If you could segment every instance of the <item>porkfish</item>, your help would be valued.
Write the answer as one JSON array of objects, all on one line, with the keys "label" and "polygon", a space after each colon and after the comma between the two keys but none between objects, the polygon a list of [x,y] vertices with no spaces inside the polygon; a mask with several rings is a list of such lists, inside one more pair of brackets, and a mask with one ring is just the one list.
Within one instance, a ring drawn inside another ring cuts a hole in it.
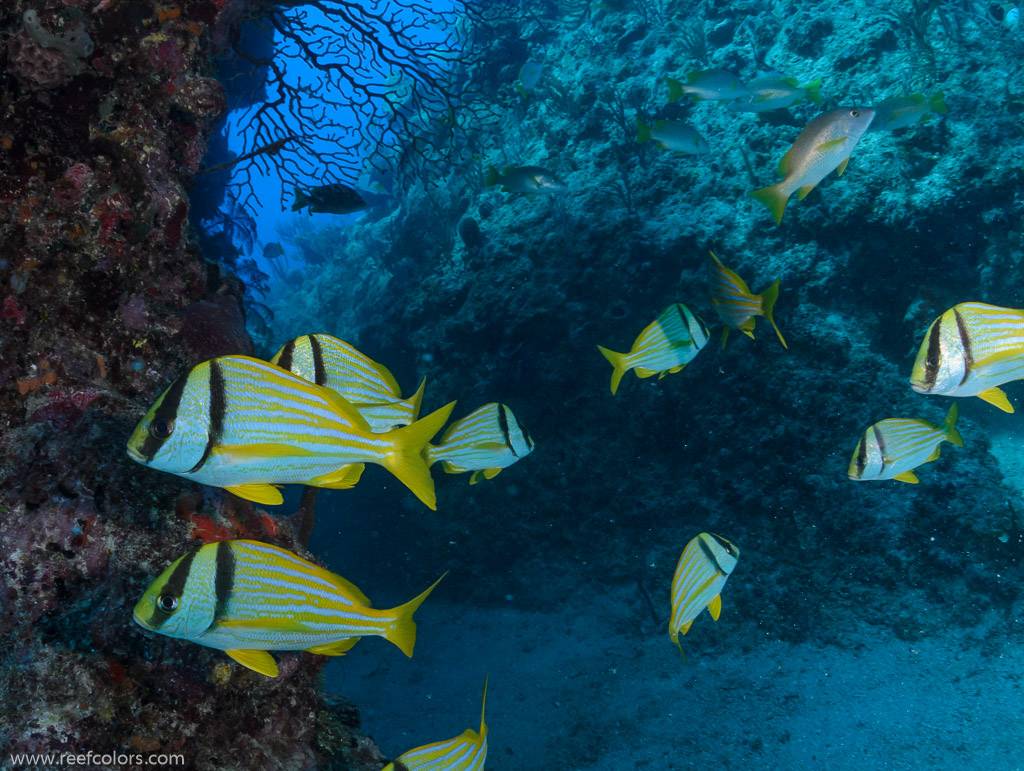
[{"label": "porkfish", "polygon": [[679,634],[686,635],[694,619],[706,608],[713,619],[717,621],[721,611],[720,593],[736,565],[739,555],[739,549],[726,539],[714,534],[701,533],[687,544],[678,562],[672,582],[669,633],[672,640],[682,652]]},{"label": "porkfish", "polygon": [[953,306],[932,323],[919,349],[910,378],[911,388],[918,393],[961,397],[976,396],[1008,413],[1015,411],[1000,386],[1007,382],[1024,379],[1024,311],[976,302],[966,302]]},{"label": "porkfish", "polygon": [[850,156],[863,134],[869,127],[876,113],[870,108],[852,107],[829,110],[814,118],[802,131],[780,162],[777,171],[783,179],[774,185],[752,191],[748,195],[768,208],[776,223],[780,225],[789,197],[796,191],[798,200],[803,200],[825,176],[835,169],[840,177],[845,170]]},{"label": "porkfish", "polygon": [[954,403],[941,427],[921,419],[886,419],[872,425],[864,432],[855,449],[848,470],[849,479],[856,481],[885,480],[890,479],[915,484],[920,481],[912,470],[923,464],[937,460],[940,456],[940,446],[943,441],[947,441],[959,447],[963,447],[963,441],[955,426],[958,416],[958,406]]},{"label": "porkfish", "polygon": [[332,390],[317,385],[275,365],[245,356],[224,356],[199,364],[168,387],[138,425],[128,442],[128,455],[141,464],[204,484],[221,487],[245,499],[274,506],[283,502],[276,485],[290,483],[332,488],[349,488],[357,482],[365,463],[375,463],[389,470],[432,510],[437,506],[433,482],[423,455],[427,443],[446,422],[454,402],[409,426],[377,435],[351,403]]},{"label": "porkfish", "polygon": [[438,445],[428,445],[426,453],[429,466],[440,461],[445,472],[455,474],[471,471],[470,484],[474,484],[482,478],[491,479],[501,471],[532,452],[535,444],[526,428],[507,405],[490,402],[452,424],[443,435]]},{"label": "porkfish", "polygon": [[487,742],[488,728],[485,722],[485,711],[487,688],[486,679],[483,694],[480,725],[479,732],[469,728],[461,734],[449,740],[426,745],[405,752],[381,771],[483,771],[487,753]]},{"label": "porkfish", "polygon": [[734,271],[725,267],[712,250],[708,266],[708,278],[710,299],[724,325],[721,347],[725,347],[730,329],[740,330],[753,339],[753,333],[756,317],[765,317],[775,330],[778,337],[784,348],[788,347],[773,318],[773,307],[778,297],[780,280],[778,279],[759,295],[752,294],[743,279]]},{"label": "porkfish", "polygon": [[613,367],[611,382],[611,393],[616,393],[623,375],[631,369],[635,369],[638,378],[646,378],[658,374],[661,378],[667,373],[677,373],[693,359],[708,342],[709,333],[702,320],[681,303],[673,303],[639,334],[628,353],[619,353],[598,345],[599,350]]},{"label": "porkfish", "polygon": [[412,616],[441,579],[413,600],[391,610],[375,610],[364,594],[349,581],[281,548],[256,541],[238,540],[210,543],[193,550],[178,559],[151,584],[134,608],[134,621],[150,631],[225,651],[234,661],[269,677],[278,676],[278,666],[268,651],[302,650],[328,656],[344,655],[362,636],[381,636],[391,642],[411,658],[418,630]]},{"label": "porkfish", "polygon": [[312,334],[295,338],[283,346],[270,361],[304,379],[337,392],[355,407],[370,425],[374,433],[383,433],[393,428],[413,424],[418,417],[425,385],[425,379],[414,395],[408,399],[403,399],[397,382],[388,368],[369,358],[347,342],[326,334]]}]

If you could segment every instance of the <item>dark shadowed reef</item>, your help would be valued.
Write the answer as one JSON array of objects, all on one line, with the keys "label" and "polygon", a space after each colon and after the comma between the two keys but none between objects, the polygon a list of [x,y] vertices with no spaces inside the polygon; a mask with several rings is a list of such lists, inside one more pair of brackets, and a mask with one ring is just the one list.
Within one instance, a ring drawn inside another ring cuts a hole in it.
[{"label": "dark shadowed reef", "polygon": [[241,306],[244,287],[215,262],[204,260],[188,233],[188,187],[203,158],[210,127],[225,112],[225,90],[213,76],[211,56],[225,52],[238,23],[257,4],[232,0],[206,0],[169,5],[150,2],[63,3],[20,0],[1,6],[0,91],[0,273],[3,281],[0,327],[0,636],[0,766],[7,767],[12,752],[116,752],[145,756],[181,752],[191,768],[297,768],[378,769],[383,763],[371,741],[358,734],[359,713],[344,700],[327,698],[314,686],[321,661],[293,656],[283,664],[288,677],[275,681],[229,666],[210,651],[148,636],[132,622],[131,607],[152,578],[220,520],[226,532],[291,543],[290,528],[217,495],[197,495],[171,478],[140,474],[124,453],[125,438],[156,395],[187,366],[216,354],[252,352]]}]

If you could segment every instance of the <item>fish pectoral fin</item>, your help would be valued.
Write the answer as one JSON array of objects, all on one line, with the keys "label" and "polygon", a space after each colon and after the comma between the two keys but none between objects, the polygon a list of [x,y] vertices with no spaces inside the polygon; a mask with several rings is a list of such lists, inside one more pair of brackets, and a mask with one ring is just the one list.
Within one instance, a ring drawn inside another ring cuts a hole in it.
[{"label": "fish pectoral fin", "polygon": [[721,612],[721,600],[720,595],[716,595],[708,605],[708,611],[712,618],[716,621],[718,620]]},{"label": "fish pectoral fin", "polygon": [[357,464],[348,464],[341,467],[335,471],[309,480],[308,484],[312,486],[335,489],[347,489],[353,487],[359,480],[365,468],[365,464],[359,463]]},{"label": "fish pectoral fin", "polygon": [[483,474],[486,479],[492,479],[498,475],[502,470],[501,466],[497,468],[491,468],[483,470]]},{"label": "fish pectoral fin", "polygon": [[837,176],[842,176],[848,164],[850,156],[846,156],[837,168]]},{"label": "fish pectoral fin", "polygon": [[848,137],[839,137],[820,144],[814,148],[814,152],[825,152],[833,150],[848,141]]},{"label": "fish pectoral fin", "polygon": [[925,462],[934,462],[940,458],[940,447],[941,446],[937,445],[932,453],[928,457]]},{"label": "fish pectoral fin", "polygon": [[267,651],[261,650],[226,650],[225,653],[238,663],[250,669],[266,676],[274,678],[278,677],[279,672],[278,667],[274,659]]},{"label": "fish pectoral fin", "polygon": [[333,656],[339,656],[343,655],[355,645],[361,638],[355,637],[331,643],[311,647],[304,649],[308,652],[320,655]]},{"label": "fish pectoral fin", "polygon": [[816,186],[817,183],[798,188],[797,193],[797,200],[803,200]]},{"label": "fish pectoral fin", "polygon": [[1004,391],[997,387],[993,387],[977,394],[977,397],[995,406],[1005,412],[1010,413],[1014,413],[1014,408],[1010,403]]},{"label": "fish pectoral fin", "polygon": [[895,476],[893,479],[899,481],[914,484],[918,484],[919,480],[912,470],[910,470]]},{"label": "fish pectoral fin", "polygon": [[283,502],[283,497],[277,486],[268,484],[246,484],[224,488],[229,492],[243,499],[257,503],[267,505],[281,505]]}]

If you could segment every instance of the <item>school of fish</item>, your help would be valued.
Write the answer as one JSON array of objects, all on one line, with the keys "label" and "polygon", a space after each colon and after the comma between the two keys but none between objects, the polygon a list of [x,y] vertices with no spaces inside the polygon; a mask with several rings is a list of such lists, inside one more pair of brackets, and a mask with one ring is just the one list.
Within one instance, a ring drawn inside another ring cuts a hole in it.
[{"label": "school of fish", "polygon": [[[469,484],[493,477],[534,451],[534,440],[510,407],[493,401],[452,422],[434,445],[455,407],[454,401],[420,418],[427,381],[406,397],[390,371],[343,340],[318,332],[290,340],[268,362],[244,356],[223,356],[198,364],[167,387],[139,423],[128,442],[128,456],[147,467],[213,486],[263,505],[281,505],[284,483],[345,490],[359,483],[366,463],[382,465],[431,510],[438,504],[430,468],[437,463],[448,474],[470,473]],[[208,543],[189,550],[152,581],[134,609],[135,622],[152,632],[221,650],[238,663],[267,677],[279,676],[271,651],[304,651],[327,656],[341,656],[363,637],[381,636],[411,658],[418,633],[413,615],[444,577],[401,606],[379,611],[351,582],[291,552],[264,542],[236,540]],[[929,326],[912,367],[910,386],[916,393],[960,397],[976,396],[1006,412],[1015,411],[1001,385],[1024,378],[1024,311],[967,301],[947,310]],[[893,131],[947,112],[942,92],[884,99],[873,107],[837,107],[813,117],[778,163],[779,182],[748,194],[766,207],[778,226],[794,192],[801,201],[833,170],[841,177],[861,137],[868,131]],[[847,470],[849,480],[920,482],[914,469],[938,459],[943,441],[963,448],[955,402],[940,425],[918,418],[886,418],[866,427],[856,445]],[[615,395],[629,370],[642,379],[683,371],[707,345],[711,335],[707,324],[684,303],[675,301],[639,332],[626,353],[597,346],[612,368],[610,391]],[[721,592],[739,561],[739,548],[722,536],[702,531],[686,544],[670,584],[669,637],[682,650],[680,639],[704,609],[716,622],[721,612]],[[670,103],[683,99],[723,103],[730,112],[758,114],[807,102],[821,106],[820,79],[805,84],[770,72],[745,83],[727,70],[690,71],[683,80],[666,77]],[[740,275],[711,251],[707,263],[708,300],[722,325],[721,348],[733,329],[753,338],[758,317],[770,324],[783,348],[789,348],[774,318],[781,278],[755,295]],[[404,752],[381,771],[444,769],[483,771],[488,732],[482,705],[479,729]],[[680,121],[636,117],[637,142],[652,142],[678,155],[704,156],[712,148],[695,127]],[[547,168],[532,165],[487,169],[483,184],[530,196],[563,192],[568,186]],[[337,183],[296,192],[294,210],[342,214],[358,211],[367,205],[356,190]],[[543,65],[527,61],[513,86],[523,100],[529,98],[543,76]],[[266,259],[278,258],[283,251],[277,243],[267,246]]]}]

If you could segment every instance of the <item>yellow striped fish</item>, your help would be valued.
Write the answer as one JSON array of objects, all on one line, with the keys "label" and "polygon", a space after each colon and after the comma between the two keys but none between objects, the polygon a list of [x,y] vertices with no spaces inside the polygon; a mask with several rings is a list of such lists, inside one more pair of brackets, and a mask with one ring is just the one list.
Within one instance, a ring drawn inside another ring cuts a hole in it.
[{"label": "yellow striped fish", "polygon": [[708,265],[708,278],[710,299],[724,325],[721,347],[725,347],[730,329],[740,330],[753,339],[753,332],[757,315],[765,317],[774,328],[782,345],[789,349],[773,318],[773,307],[778,297],[780,280],[778,279],[759,295],[752,294],[743,279],[734,271],[726,267],[711,250]]},{"label": "yellow striped fish", "polygon": [[963,446],[962,438],[955,427],[958,416],[958,406],[954,403],[941,427],[921,419],[886,419],[872,425],[864,432],[855,449],[848,470],[849,479],[856,481],[883,480],[893,479],[914,484],[920,482],[912,470],[920,465],[937,460],[940,456],[940,446],[943,441],[948,441],[959,447]]},{"label": "yellow striped fish", "polygon": [[412,616],[441,579],[408,603],[389,610],[375,610],[362,592],[345,579],[286,550],[260,542],[239,540],[211,543],[190,551],[167,568],[149,587],[134,608],[134,621],[150,631],[225,651],[233,660],[270,678],[279,675],[276,663],[267,650],[303,650],[327,656],[342,655],[363,636],[383,636],[411,658],[418,632]]},{"label": "yellow striped fish", "polygon": [[781,222],[789,197],[796,191],[798,200],[803,200],[831,170],[837,169],[837,176],[843,176],[851,154],[876,115],[871,108],[854,107],[829,110],[817,116],[804,128],[778,165],[777,173],[784,178],[774,185],[752,191],[748,195],[767,207],[778,226]]},{"label": "yellow striped fish", "polygon": [[624,374],[634,368],[638,377],[645,378],[658,374],[661,378],[667,373],[676,373],[692,360],[708,342],[708,331],[702,320],[681,303],[673,303],[660,314],[657,319],[645,328],[636,339],[628,353],[618,353],[598,345],[599,350],[613,367],[611,382],[611,393],[615,394]]},{"label": "yellow striped fish", "polygon": [[532,452],[534,443],[527,430],[507,405],[496,403],[489,403],[451,425],[442,437],[440,444],[427,446],[427,459],[430,466],[439,461],[447,473],[454,474],[472,471],[470,484],[475,484],[482,476],[487,479],[495,477],[501,471]]},{"label": "yellow striped fish", "polygon": [[687,544],[678,562],[672,584],[672,605],[669,632],[672,640],[682,652],[678,636],[687,633],[693,621],[706,606],[713,620],[718,620],[721,610],[720,592],[737,564],[739,552],[738,548],[726,539],[714,534],[701,533]]},{"label": "yellow striped fish", "polygon": [[384,466],[432,510],[436,504],[434,485],[422,452],[450,415],[454,402],[407,427],[375,435],[359,412],[337,392],[321,387],[267,362],[243,356],[225,356],[202,363],[170,385],[138,425],[128,443],[128,455],[144,465],[208,485],[222,487],[245,499],[275,506],[283,501],[276,484],[293,483],[332,488],[347,488],[356,484],[366,462]]},{"label": "yellow striped fish", "polygon": [[997,386],[1011,381],[1024,379],[1024,311],[975,302],[957,304],[933,322],[921,345],[914,364],[910,381],[913,390],[920,393],[961,397],[976,396],[1008,413],[1015,412],[1004,391]]},{"label": "yellow striped fish", "polygon": [[423,746],[404,753],[397,759],[385,767],[382,771],[483,771],[487,753],[487,742],[488,728],[484,719],[487,689],[487,682],[485,681],[479,733],[470,728],[452,739]]},{"label": "yellow striped fish", "polygon": [[387,368],[371,359],[346,342],[328,334],[312,334],[291,340],[276,353],[271,362],[311,382],[334,390],[355,406],[376,433],[383,433],[393,428],[412,424],[417,419],[425,385],[425,379],[413,396],[403,400],[396,380]]}]

